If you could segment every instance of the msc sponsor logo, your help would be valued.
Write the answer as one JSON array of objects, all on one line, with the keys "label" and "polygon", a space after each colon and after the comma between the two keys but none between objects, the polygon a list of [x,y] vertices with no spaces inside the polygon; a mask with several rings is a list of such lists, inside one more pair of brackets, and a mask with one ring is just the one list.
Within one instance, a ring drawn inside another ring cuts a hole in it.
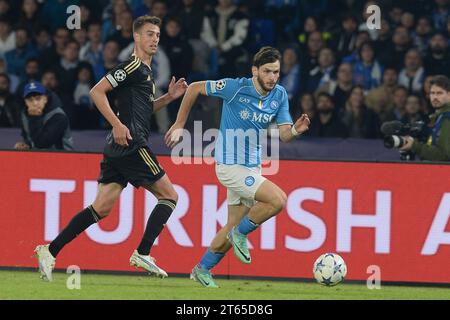
[{"label": "msc sponsor logo", "polygon": [[246,108],[239,112],[239,115],[242,120],[251,120],[252,122],[263,123],[268,123],[272,121],[275,115],[271,114],[261,113],[253,111],[253,112]]}]

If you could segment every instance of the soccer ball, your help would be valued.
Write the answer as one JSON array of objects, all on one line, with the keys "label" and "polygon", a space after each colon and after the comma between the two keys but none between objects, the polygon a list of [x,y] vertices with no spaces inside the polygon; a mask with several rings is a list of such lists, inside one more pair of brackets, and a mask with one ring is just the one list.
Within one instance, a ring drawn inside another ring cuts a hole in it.
[{"label": "soccer ball", "polygon": [[320,256],[315,262],[313,266],[313,273],[314,277],[318,283],[327,286],[334,286],[338,284],[343,281],[347,273],[347,267],[342,257],[335,253],[325,253]]}]

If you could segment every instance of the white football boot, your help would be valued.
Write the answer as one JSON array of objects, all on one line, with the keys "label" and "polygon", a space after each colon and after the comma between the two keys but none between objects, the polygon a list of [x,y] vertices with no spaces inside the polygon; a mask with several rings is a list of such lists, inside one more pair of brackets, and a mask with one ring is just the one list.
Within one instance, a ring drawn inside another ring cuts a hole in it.
[{"label": "white football boot", "polygon": [[45,281],[51,282],[53,280],[52,276],[52,272],[55,266],[55,262],[56,260],[52,255],[49,250],[49,246],[48,244],[46,245],[39,245],[35,248],[34,253],[35,251],[35,257],[38,259],[39,265],[40,278]]},{"label": "white football boot", "polygon": [[151,275],[162,278],[168,277],[168,275],[163,269],[159,268],[156,264],[156,260],[152,257],[149,255],[141,255],[136,251],[138,250],[135,250],[130,258],[130,265],[135,267],[137,268],[141,268],[147,271]]}]

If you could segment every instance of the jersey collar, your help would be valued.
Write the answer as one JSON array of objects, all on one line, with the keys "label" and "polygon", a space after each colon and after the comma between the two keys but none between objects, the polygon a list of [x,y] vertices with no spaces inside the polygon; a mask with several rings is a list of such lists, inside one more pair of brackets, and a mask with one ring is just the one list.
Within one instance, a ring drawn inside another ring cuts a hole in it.
[{"label": "jersey collar", "polygon": [[253,77],[251,79],[253,87],[256,92],[259,96],[260,99],[264,99],[267,98],[270,94],[272,90],[270,91],[265,95],[264,95],[260,92],[258,90],[256,86],[254,81],[255,81]]}]

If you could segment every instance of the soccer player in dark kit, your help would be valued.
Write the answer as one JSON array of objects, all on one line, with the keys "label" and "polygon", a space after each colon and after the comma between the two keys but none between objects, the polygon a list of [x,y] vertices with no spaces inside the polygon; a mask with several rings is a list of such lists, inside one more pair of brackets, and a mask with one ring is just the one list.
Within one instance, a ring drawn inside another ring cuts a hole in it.
[{"label": "soccer player in dark kit", "polygon": [[[37,246],[35,250],[39,263],[39,271],[43,280],[52,281],[52,273],[57,255],[64,246],[93,224],[108,216],[119,196],[129,182],[136,187],[142,187],[153,193],[158,201],[149,218],[141,242],[130,258],[130,265],[144,269],[152,275],[160,277],[167,277],[167,273],[156,265],[154,258],[150,256],[150,250],[176,206],[178,196],[170,180],[147,145],[147,141],[150,131],[150,121],[152,114],[184,94],[188,85],[184,78],[177,80],[172,78],[167,93],[155,100],[155,86],[151,68],[151,61],[158,48],[161,22],[160,18],[149,16],[141,16],[133,22],[134,52],[130,58],[114,68],[91,89],[90,94],[98,109],[112,126],[112,130],[107,139],[98,182],[98,191],[94,203],[78,213],[54,240],[50,244]],[[118,111],[116,115],[111,108],[106,93],[116,89],[118,100]]]}]

